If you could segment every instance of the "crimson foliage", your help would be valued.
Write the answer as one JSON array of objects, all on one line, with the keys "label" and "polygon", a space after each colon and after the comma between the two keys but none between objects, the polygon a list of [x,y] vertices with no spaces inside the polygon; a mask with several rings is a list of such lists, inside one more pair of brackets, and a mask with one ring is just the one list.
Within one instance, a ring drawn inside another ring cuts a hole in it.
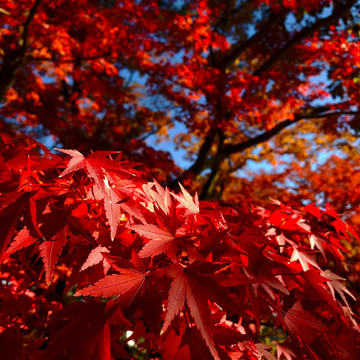
[{"label": "crimson foliage", "polygon": [[[356,233],[342,219],[360,228],[359,146],[360,124],[360,63],[359,0],[0,0],[0,334],[1,358],[19,360],[106,359],[275,359],[360,359],[359,324],[360,256]],[[150,147],[153,141],[170,140],[193,162],[187,169],[181,169],[168,153]],[[252,162],[273,164],[272,173],[250,173]],[[60,151],[51,152],[39,142],[44,136],[58,145]],[[327,164],[319,164],[319,152],[326,152]]]},{"label": "crimson foliage", "polygon": [[312,204],[296,209],[275,201],[266,209],[259,207],[250,209],[199,200],[182,187],[180,193],[173,193],[154,180],[148,182],[143,165],[121,160],[121,154],[113,152],[95,152],[85,157],[77,150],[60,150],[70,157],[55,155],[30,138],[19,141],[2,133],[0,192],[0,233],[2,264],[0,293],[2,305],[0,342],[5,359],[127,359],[132,357],[174,359],[275,359],[274,352],[278,358],[359,359],[360,353],[357,318],[352,309],[354,296],[343,283],[343,279],[328,269],[331,262],[340,264],[344,259],[341,239],[356,236],[329,206],[323,211]]}]

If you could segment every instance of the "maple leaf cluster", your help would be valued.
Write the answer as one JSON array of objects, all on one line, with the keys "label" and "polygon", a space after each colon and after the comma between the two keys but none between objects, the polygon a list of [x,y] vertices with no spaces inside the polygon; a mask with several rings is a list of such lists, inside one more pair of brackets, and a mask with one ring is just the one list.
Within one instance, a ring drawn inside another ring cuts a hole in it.
[{"label": "maple leaf cluster", "polygon": [[[61,358],[107,359],[132,358],[131,351],[138,351],[137,357],[172,359],[273,359],[277,358],[358,359],[360,355],[358,316],[353,310],[355,296],[345,285],[342,278],[330,270],[327,261],[342,263],[346,250],[341,239],[357,236],[330,207],[322,211],[311,204],[297,210],[274,200],[267,210],[261,207],[245,208],[198,200],[181,185],[178,194],[170,191],[155,180],[147,181],[141,164],[123,161],[119,153],[97,151],[85,157],[76,150],[57,149],[71,159],[50,153],[45,147],[29,138],[20,142],[2,133],[0,190],[1,297],[2,305],[0,343],[14,345],[4,347],[6,358],[56,359]],[[271,341],[265,342],[264,331],[272,331]]]},{"label": "maple leaf cluster", "polygon": [[[360,38],[357,0],[183,0],[0,0],[0,343],[4,359],[250,359],[360,359],[359,313],[360,249],[357,241],[360,227],[359,148],[360,120]],[[156,147],[165,139],[186,154],[186,164],[176,163],[169,153]],[[253,163],[266,164],[264,171],[254,170]],[[43,144],[58,147],[51,153]]]}]

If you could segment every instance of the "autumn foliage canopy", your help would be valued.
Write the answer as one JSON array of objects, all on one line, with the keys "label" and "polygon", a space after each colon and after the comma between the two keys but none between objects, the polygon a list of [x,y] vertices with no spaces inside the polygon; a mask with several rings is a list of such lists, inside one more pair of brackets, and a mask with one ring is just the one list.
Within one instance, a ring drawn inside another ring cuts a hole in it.
[{"label": "autumn foliage canopy", "polygon": [[[359,110],[360,96],[360,5],[354,0],[153,1],[147,0],[0,0],[0,334],[1,358],[12,360],[109,359],[235,359],[335,359],[354,360],[360,359],[360,251],[358,246],[360,226]],[[181,161],[166,151],[163,141],[173,142],[172,154],[185,154]]]}]

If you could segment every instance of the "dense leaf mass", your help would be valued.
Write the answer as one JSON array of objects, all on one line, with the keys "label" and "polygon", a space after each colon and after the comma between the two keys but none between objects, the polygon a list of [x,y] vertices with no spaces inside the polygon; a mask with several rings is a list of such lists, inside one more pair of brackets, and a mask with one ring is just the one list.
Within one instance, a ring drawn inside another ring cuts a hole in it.
[{"label": "dense leaf mass", "polygon": [[[0,335],[1,357],[8,360],[113,359],[225,360],[360,359],[360,249],[358,244],[360,225],[360,109],[360,2],[353,0],[0,0]],[[186,154],[182,160],[163,150],[171,149],[172,154]],[[168,149],[162,141],[173,141]]]},{"label": "dense leaf mass", "polygon": [[[121,161],[119,153],[95,152],[85,157],[75,150],[61,150],[72,157],[70,161],[48,152],[41,156],[36,150],[38,143],[29,140],[27,144],[10,142],[2,144],[1,203],[2,234],[1,243],[3,264],[1,290],[4,311],[2,317],[3,331],[0,336],[2,340],[26,344],[19,358],[38,356],[42,359],[79,355],[85,358],[123,358],[127,340],[119,341],[130,330],[139,348],[166,358],[176,357],[180,350],[183,358],[204,358],[225,359],[232,357],[244,359],[273,358],[268,348],[258,342],[263,328],[271,328],[280,332],[278,355],[300,353],[304,357],[357,359],[360,355],[357,317],[350,308],[355,296],[343,285],[343,279],[326,268],[326,255],[331,254],[332,261],[343,262],[341,238],[350,236],[351,230],[330,207],[320,210],[312,204],[300,209],[290,207],[278,202],[268,209],[257,207],[250,209],[196,200],[182,186],[180,193],[174,194],[156,182],[148,182],[142,177],[140,165]],[[44,267],[46,284],[34,280]],[[109,192],[126,194],[126,198],[109,198]],[[15,348],[8,353],[14,357],[20,350]],[[58,300],[66,294],[68,304]],[[43,257],[43,265],[35,259]]]}]

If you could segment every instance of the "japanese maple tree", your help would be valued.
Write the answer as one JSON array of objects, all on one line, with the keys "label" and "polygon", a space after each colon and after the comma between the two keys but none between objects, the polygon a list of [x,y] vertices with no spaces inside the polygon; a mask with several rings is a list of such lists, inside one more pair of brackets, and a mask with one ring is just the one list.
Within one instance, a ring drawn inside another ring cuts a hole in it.
[{"label": "japanese maple tree", "polygon": [[[359,120],[360,80],[359,3],[355,0],[267,1],[169,0],[0,0],[0,301],[0,340],[3,358],[10,359],[350,359],[360,359],[359,308],[360,291],[359,210]],[[170,140],[186,154],[187,166],[159,148],[163,140]],[[254,171],[254,163],[265,164],[262,171]]]}]

